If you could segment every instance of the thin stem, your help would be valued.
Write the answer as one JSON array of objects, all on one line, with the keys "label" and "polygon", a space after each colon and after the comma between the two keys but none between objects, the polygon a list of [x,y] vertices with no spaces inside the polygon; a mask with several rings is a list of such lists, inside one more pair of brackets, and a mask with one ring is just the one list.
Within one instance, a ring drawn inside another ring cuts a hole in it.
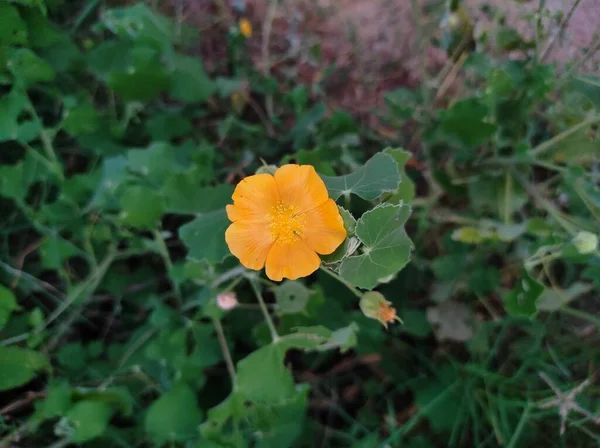
[{"label": "thin stem", "polygon": [[54,348],[79,314],[84,304],[92,295],[104,277],[115,258],[117,254],[115,247],[111,247],[103,261],[99,265],[97,270],[93,272],[80,284],[75,287],[73,292],[69,294],[62,304],[49,316],[44,323],[45,324],[35,331],[39,332],[48,327],[49,324],[55,320],[76,301],[79,300],[79,305],[77,309],[73,310],[68,318],[62,323],[58,329],[54,331],[54,334],[46,346],[46,351]]},{"label": "thin stem", "polygon": [[223,273],[212,282],[211,287],[215,288],[231,279],[241,276],[248,270],[243,266],[236,266],[236,267],[228,270]]},{"label": "thin stem", "polygon": [[429,83],[427,78],[426,61],[424,36],[421,18],[420,3],[416,0],[411,0],[411,7],[413,15],[413,20],[415,24],[415,28],[419,53],[419,59],[422,82],[423,96],[425,100],[425,104],[428,104]]},{"label": "thin stem", "polygon": [[276,329],[265,303],[260,290],[260,286],[257,281],[253,278],[249,278],[252,287],[259,303],[262,312],[265,318],[267,325],[268,326],[274,343],[279,340],[279,336]]},{"label": "thin stem", "polygon": [[552,37],[547,46],[540,57],[540,61],[543,62],[546,57],[550,52],[559,37],[563,35],[565,29],[571,19],[572,16],[582,0],[574,0],[574,1],[569,11],[560,25],[558,30],[556,32]]},{"label": "thin stem", "polygon": [[343,284],[355,295],[359,298],[362,298],[363,294],[350,283],[341,277],[340,275],[333,271],[325,267],[321,266],[320,267],[321,271],[326,273],[337,280]]},{"label": "thin stem", "polygon": [[227,343],[224,333],[222,325],[219,319],[213,318],[213,321],[221,349],[223,353],[229,376],[231,380],[232,388],[234,391],[236,388],[236,374],[233,362]]},{"label": "thin stem", "polygon": [[562,86],[578,68],[595,55],[600,49],[600,39],[598,39],[598,42],[582,56],[579,60],[575,62],[567,72],[562,76],[558,86]]},{"label": "thin stem", "polygon": [[[47,157],[52,161],[57,162],[58,158],[54,149],[52,141],[48,134],[48,131],[44,128],[43,121],[42,121],[29,97],[28,96],[28,101],[27,108],[31,114],[34,120],[36,121],[40,128],[40,138],[42,142],[42,145]],[[59,174],[62,176],[62,173]]]},{"label": "thin stem", "polygon": [[154,230],[154,238],[163,261],[167,270],[167,276],[171,283],[177,300],[180,306],[182,303],[182,298],[180,289],[179,284],[176,280],[171,278],[171,274],[173,269],[173,265],[164,239],[159,230]]},{"label": "thin stem", "polygon": [[567,306],[563,306],[559,311],[566,314],[576,317],[589,322],[593,324],[600,329],[600,320],[594,316],[590,314]]},{"label": "thin stem", "polygon": [[530,155],[534,158],[538,157],[543,153],[550,149],[554,146],[573,134],[583,129],[592,125],[600,122],[600,115],[598,115],[582,122],[568,129],[557,135],[551,139],[546,141],[539,145],[535,148],[530,151]]},{"label": "thin stem", "polygon": [[540,48],[540,44],[542,37],[541,37],[543,29],[542,22],[542,12],[545,6],[545,0],[539,0],[538,5],[536,12],[536,17],[537,17],[535,29],[535,47],[536,59],[540,59],[538,57]]},{"label": "thin stem", "polygon": [[[278,0],[270,0],[269,6],[267,12],[266,18],[263,25],[262,34],[262,45],[263,67],[263,73],[265,77],[270,75],[270,51],[269,49],[272,26],[276,13],[278,5]],[[273,107],[273,97],[269,94],[266,98],[266,108],[268,117],[272,118],[274,114]]]},{"label": "thin stem", "polygon": [[518,423],[516,428],[510,441],[507,448],[513,448],[517,446],[522,433],[528,420],[529,415],[532,407],[530,403],[528,403],[525,408]]},{"label": "thin stem", "polygon": [[510,208],[512,188],[512,177],[510,173],[508,169],[505,174],[505,187],[504,210],[504,222],[507,226],[510,222],[511,215],[510,212]]},{"label": "thin stem", "polygon": [[565,218],[560,210],[554,205],[540,194],[537,189],[524,178],[514,170],[512,170],[512,174],[515,179],[517,179],[530,196],[556,220],[569,234],[574,235],[577,233],[577,229]]}]

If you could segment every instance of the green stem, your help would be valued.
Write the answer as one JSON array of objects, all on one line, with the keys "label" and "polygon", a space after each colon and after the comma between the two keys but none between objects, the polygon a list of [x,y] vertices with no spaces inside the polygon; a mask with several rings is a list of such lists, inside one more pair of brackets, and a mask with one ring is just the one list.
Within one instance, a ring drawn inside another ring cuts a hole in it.
[{"label": "green stem", "polygon": [[512,448],[516,447],[521,436],[521,434],[528,420],[529,415],[532,407],[530,403],[528,403],[525,408],[520,419],[511,439],[507,447],[508,448]]},{"label": "green stem", "polygon": [[515,179],[517,179],[530,196],[556,220],[571,236],[577,234],[577,229],[565,218],[560,210],[540,194],[537,189],[528,182],[519,174],[514,170],[512,170],[512,174]]},{"label": "green stem", "polygon": [[356,288],[350,283],[341,277],[340,275],[333,271],[329,269],[322,266],[319,267],[321,271],[326,273],[337,280],[343,284],[355,295],[359,298],[362,298],[363,294]]},{"label": "green stem", "polygon": [[599,319],[588,313],[567,306],[560,308],[560,312],[585,320],[595,325],[600,329],[600,319]]},{"label": "green stem", "polygon": [[[263,64],[264,76],[267,77],[270,75],[271,66],[270,57],[270,49],[269,49],[272,26],[276,15],[278,4],[278,0],[270,0],[262,30],[262,40],[261,45],[262,49]],[[270,93],[266,98],[265,105],[268,117],[272,118],[274,114],[273,105],[273,97]]]},{"label": "green stem", "polygon": [[114,247],[111,247],[103,261],[99,265],[97,270],[93,272],[69,294],[63,302],[46,320],[43,326],[35,331],[39,332],[48,327],[49,324],[55,320],[75,302],[79,299],[80,301],[78,308],[72,311],[70,315],[55,332],[53,336],[48,343],[46,349],[49,350],[55,347],[64,333],[68,330],[73,322],[79,314],[79,312],[85,303],[92,295],[104,277],[115,258],[117,253]]},{"label": "green stem", "polygon": [[510,207],[512,187],[512,177],[507,169],[505,176],[505,187],[504,210],[504,224],[509,226],[511,216],[510,215]]},{"label": "green stem", "polygon": [[599,122],[600,122],[600,115],[598,115],[582,122],[568,129],[557,135],[551,139],[544,142],[539,145],[535,148],[530,151],[530,155],[534,158],[538,158],[541,154],[552,148],[554,146],[567,138],[573,134],[583,129]]},{"label": "green stem", "polygon": [[423,94],[424,104],[429,104],[429,85],[426,66],[425,43],[423,29],[421,21],[421,16],[420,3],[416,0],[411,0],[411,7],[413,15],[413,20],[415,24],[416,35],[419,52],[419,59],[421,75],[422,78],[421,83]]},{"label": "green stem", "polygon": [[48,134],[47,130],[45,129],[42,121],[29,97],[28,96],[28,101],[27,108],[31,114],[34,120],[36,121],[40,128],[40,138],[42,142],[42,145],[47,157],[53,162],[57,162],[58,158],[54,149],[53,145],[52,140]]},{"label": "green stem", "polygon": [[173,266],[168,249],[164,240],[159,230],[154,230],[154,237],[160,253],[164,263],[167,270],[167,275],[171,283],[176,297],[180,306],[182,303],[182,298],[179,283],[175,280],[171,278],[171,274],[173,270]]},{"label": "green stem", "polygon": [[213,318],[213,321],[219,342],[225,361],[230,379],[231,379],[232,389],[235,390],[236,386],[236,374],[234,366],[224,333],[222,325],[219,319]]},{"label": "green stem", "polygon": [[575,0],[566,16],[561,23],[558,28],[551,38],[547,46],[538,60],[542,63],[548,54],[549,54],[557,40],[557,39],[561,38],[565,30],[575,11],[578,7],[581,1],[582,0]]},{"label": "green stem", "polygon": [[265,303],[258,283],[255,278],[249,278],[250,282],[258,301],[268,327],[270,331],[273,342],[275,343],[279,340],[279,336],[276,329]]}]

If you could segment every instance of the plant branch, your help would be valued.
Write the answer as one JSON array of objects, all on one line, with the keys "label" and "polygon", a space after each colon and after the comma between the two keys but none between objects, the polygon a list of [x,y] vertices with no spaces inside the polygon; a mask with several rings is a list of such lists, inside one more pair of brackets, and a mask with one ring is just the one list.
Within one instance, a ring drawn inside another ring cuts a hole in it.
[{"label": "plant branch", "polygon": [[326,273],[337,280],[343,284],[355,295],[359,298],[362,298],[362,293],[350,283],[344,279],[338,274],[332,270],[329,269],[321,265],[320,268],[321,271]]},{"label": "plant branch", "polygon": [[279,336],[276,329],[273,321],[271,317],[264,301],[260,287],[257,282],[255,278],[250,277],[249,280],[253,290],[256,296],[268,327],[270,331],[272,339],[274,343],[279,340]]},{"label": "plant branch", "polygon": [[551,139],[544,142],[534,148],[530,151],[530,155],[534,158],[538,157],[542,154],[570,136],[583,129],[593,125],[600,122],[600,115],[598,115],[582,122],[568,129],[557,135]]},{"label": "plant branch", "polygon": [[544,51],[542,53],[540,57],[540,61],[544,62],[543,61],[550,52],[559,37],[562,36],[566,27],[570,21],[573,14],[579,5],[582,0],[574,0],[574,1],[569,11],[561,23],[558,29],[554,35],[553,35]]},{"label": "plant branch", "polygon": [[219,342],[225,361],[232,385],[232,389],[235,390],[236,386],[236,374],[233,362],[227,343],[224,333],[222,325],[219,319],[213,318],[213,321]]}]

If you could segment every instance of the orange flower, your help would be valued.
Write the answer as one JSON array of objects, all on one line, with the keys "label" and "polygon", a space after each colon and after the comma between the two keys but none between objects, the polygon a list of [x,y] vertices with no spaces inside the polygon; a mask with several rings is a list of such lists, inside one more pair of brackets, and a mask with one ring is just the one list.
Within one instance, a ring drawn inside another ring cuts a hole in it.
[{"label": "orange flower", "polygon": [[312,166],[289,164],[278,168],[274,174],[258,174],[244,178],[237,186],[232,197],[234,204],[227,206],[227,214],[232,223],[226,231],[225,238],[231,252],[246,268],[260,270],[266,265],[266,274],[271,280],[280,281],[284,278],[295,279],[307,276],[316,271],[322,262],[317,254],[330,254],[344,241],[346,234],[342,218],[334,201],[329,198],[325,185]]}]

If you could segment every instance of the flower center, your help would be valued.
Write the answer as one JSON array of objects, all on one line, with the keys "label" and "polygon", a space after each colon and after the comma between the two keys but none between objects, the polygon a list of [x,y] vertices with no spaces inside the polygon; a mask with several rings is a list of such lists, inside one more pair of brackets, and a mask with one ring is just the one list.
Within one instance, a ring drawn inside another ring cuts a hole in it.
[{"label": "flower center", "polygon": [[299,217],[295,214],[295,208],[292,206],[286,206],[280,201],[274,206],[273,206],[269,215],[270,220],[268,227],[271,234],[278,242],[285,244],[290,244],[294,242],[299,238],[302,237],[305,223],[304,220]]}]

